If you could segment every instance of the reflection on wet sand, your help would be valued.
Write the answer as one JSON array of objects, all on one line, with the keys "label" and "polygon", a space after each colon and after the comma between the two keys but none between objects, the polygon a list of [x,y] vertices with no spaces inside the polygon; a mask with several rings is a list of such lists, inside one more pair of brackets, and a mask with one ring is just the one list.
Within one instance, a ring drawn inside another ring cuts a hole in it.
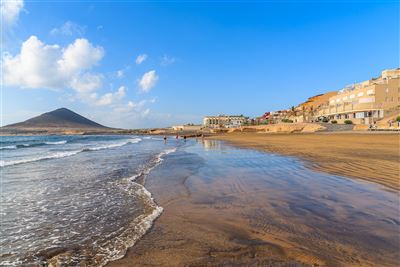
[{"label": "reflection on wet sand", "polygon": [[340,177],[312,171],[307,168],[296,158],[286,157],[249,150],[232,148],[217,141],[205,140],[167,158],[165,164],[155,171],[148,180],[148,186],[156,197],[159,204],[164,207],[164,212],[148,235],[130,250],[126,258],[113,264],[121,266],[125,264],[174,265],[238,265],[307,266],[311,265],[334,266],[396,266],[400,260],[399,246],[399,201],[397,195],[383,190],[377,186]]},{"label": "reflection on wet sand", "polygon": [[221,148],[221,142],[219,141],[206,139],[202,139],[204,140],[201,140],[204,150],[220,150]]}]

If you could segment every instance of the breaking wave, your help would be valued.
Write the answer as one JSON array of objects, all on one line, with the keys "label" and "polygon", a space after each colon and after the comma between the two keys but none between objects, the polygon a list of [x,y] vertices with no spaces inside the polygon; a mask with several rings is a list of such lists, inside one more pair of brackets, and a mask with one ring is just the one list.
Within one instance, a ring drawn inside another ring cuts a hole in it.
[{"label": "breaking wave", "polygon": [[[145,235],[152,226],[155,220],[162,214],[163,210],[162,206],[158,206],[151,194],[141,183],[135,181],[139,176],[148,175],[150,171],[160,164],[163,160],[164,156],[176,151],[176,147],[171,149],[167,149],[154,156],[152,160],[150,160],[145,168],[136,175],[131,177],[122,179],[116,183],[119,188],[135,198],[141,198],[146,207],[146,212],[133,219],[132,221],[128,223],[127,227],[121,231],[116,236],[115,233],[108,234],[111,238],[103,244],[98,246],[95,259],[89,266],[105,266],[108,262],[120,259],[125,255],[127,250],[134,245],[141,237]],[[47,262],[55,262],[59,265],[62,265],[68,262],[79,262],[80,255],[71,255],[66,257],[62,254],[54,256],[47,260]]]},{"label": "breaking wave", "polygon": [[0,150],[15,149],[22,148],[26,148],[42,146],[49,145],[62,145],[67,143],[67,140],[61,140],[63,141],[48,142],[32,143],[28,143],[12,145],[4,146],[0,147]]},{"label": "breaking wave", "polygon": [[[99,146],[80,149],[79,150],[65,151],[54,152],[46,155],[28,158],[17,160],[13,160],[7,161],[1,160],[0,163],[0,167],[4,167],[9,166],[21,164],[33,162],[44,160],[52,159],[61,158],[72,156],[82,152],[96,151],[100,150],[109,149],[117,147],[123,146],[130,143],[138,143],[142,140],[139,138],[134,138],[123,142],[105,145]],[[59,142],[52,142],[55,143],[62,144]]]}]

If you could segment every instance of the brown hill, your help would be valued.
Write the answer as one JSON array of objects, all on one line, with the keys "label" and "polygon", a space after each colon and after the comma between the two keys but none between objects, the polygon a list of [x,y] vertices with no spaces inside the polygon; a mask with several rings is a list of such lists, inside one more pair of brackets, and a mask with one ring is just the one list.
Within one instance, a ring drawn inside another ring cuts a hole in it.
[{"label": "brown hill", "polygon": [[23,122],[8,125],[3,128],[24,129],[34,128],[37,129],[57,128],[68,129],[101,129],[105,130],[109,128],[86,118],[66,108],[60,108],[53,111],[45,113],[36,117],[27,120]]}]

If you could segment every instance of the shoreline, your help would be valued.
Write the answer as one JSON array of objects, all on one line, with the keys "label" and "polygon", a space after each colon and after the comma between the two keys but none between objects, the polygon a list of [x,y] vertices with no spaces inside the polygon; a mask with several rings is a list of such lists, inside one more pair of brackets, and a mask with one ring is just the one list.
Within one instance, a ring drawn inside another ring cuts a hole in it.
[{"label": "shoreline", "polygon": [[[122,259],[108,263],[107,267],[132,266],[263,266],[370,266],[379,262],[381,266],[394,266],[392,259],[396,254],[386,258],[391,252],[385,252],[386,257],[372,252],[374,248],[382,252],[383,247],[374,247],[371,237],[359,233],[366,231],[372,218],[364,218],[362,213],[351,213],[360,206],[369,207],[368,201],[364,204],[365,199],[360,202],[357,195],[348,194],[346,187],[342,184],[344,191],[335,192],[334,202],[327,191],[322,199],[314,199],[311,195],[306,196],[307,217],[295,206],[287,206],[289,199],[283,198],[268,186],[260,191],[260,187],[253,187],[252,180],[243,183],[236,172],[215,176],[211,185],[206,175],[198,173],[199,169],[186,166],[184,161],[188,159],[201,164],[202,159],[190,154],[176,153],[165,159],[168,164],[150,173],[145,186],[152,194],[158,205],[165,210],[154,222],[152,227],[134,246],[130,248]],[[327,208],[325,216],[323,210],[308,211],[310,199],[315,204],[325,202],[329,206],[335,203],[342,203],[343,207]],[[214,139],[229,139],[233,136],[212,136],[203,141],[212,143]],[[227,140],[222,140],[222,146],[227,141],[227,147],[245,147],[244,145],[234,144]],[[386,189],[372,186],[378,192],[396,198],[392,193],[379,190]],[[362,248],[354,242],[358,239],[363,244],[369,244]],[[249,152],[260,150],[247,146]],[[349,243],[348,234],[356,239]],[[312,183],[305,187],[317,188]],[[332,216],[342,219],[331,221]],[[293,135],[285,135],[286,138],[293,138]],[[372,234],[376,234],[371,227]]]},{"label": "shoreline", "polygon": [[307,162],[307,166],[316,171],[357,179],[381,185],[386,190],[398,193],[400,192],[400,182],[399,177],[400,173],[399,160],[400,155],[399,151],[400,135],[395,133],[336,132],[334,133],[312,133],[290,134],[268,133],[270,134],[248,133],[236,133],[217,135],[208,138],[208,139],[225,141],[230,145],[284,155],[297,157]]}]

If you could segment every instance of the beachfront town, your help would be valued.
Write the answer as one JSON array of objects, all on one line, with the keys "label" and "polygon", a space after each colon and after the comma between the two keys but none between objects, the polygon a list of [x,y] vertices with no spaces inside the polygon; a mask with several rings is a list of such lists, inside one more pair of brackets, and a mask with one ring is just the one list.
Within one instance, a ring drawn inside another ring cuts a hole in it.
[{"label": "beachfront town", "polygon": [[310,97],[304,102],[284,110],[268,111],[256,118],[250,118],[243,115],[227,115],[205,116],[202,125],[193,125],[193,124],[173,126],[173,130],[177,131],[182,130],[199,130],[205,128],[213,129],[234,128],[238,128],[251,125],[262,125],[282,123],[311,123],[316,122],[321,123],[366,125],[363,127],[374,128],[378,128],[396,129],[400,128],[398,123],[400,112],[400,68],[383,70],[380,76],[362,82],[349,85],[337,91],[325,93]]}]

